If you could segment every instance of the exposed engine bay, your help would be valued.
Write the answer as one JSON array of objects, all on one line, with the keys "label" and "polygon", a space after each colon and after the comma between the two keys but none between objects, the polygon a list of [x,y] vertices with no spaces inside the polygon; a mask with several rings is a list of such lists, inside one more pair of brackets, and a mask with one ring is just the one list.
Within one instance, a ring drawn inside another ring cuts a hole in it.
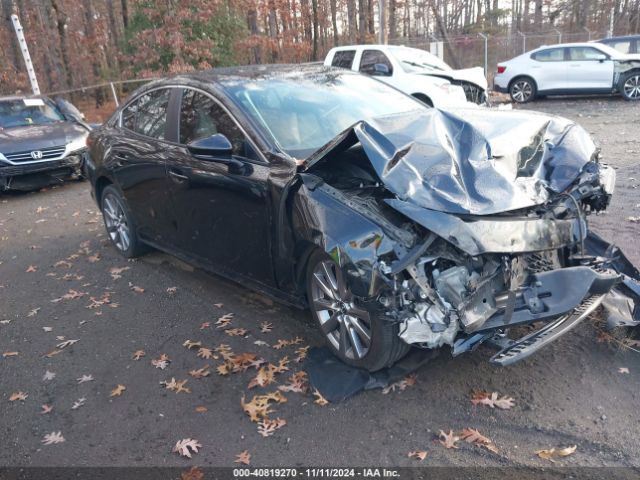
[{"label": "exposed engine bay", "polygon": [[[608,208],[615,183],[615,170],[599,162],[596,148],[580,167],[572,182],[563,181],[561,190],[552,189],[553,178],[544,186],[537,179],[534,189],[528,179],[524,191],[532,193],[529,198],[504,200],[511,205],[528,206],[499,212],[491,198],[482,198],[482,192],[464,181],[465,173],[460,173],[460,196],[482,199],[447,209],[448,196],[430,184],[435,201],[433,210],[411,193],[399,191],[381,178],[403,163],[411,149],[419,150],[415,144],[387,151],[384,160],[372,156],[389,147],[373,132],[363,127],[369,138],[356,132],[359,142],[345,136],[317,161],[309,172],[322,179],[323,184],[313,186],[340,198],[366,217],[383,221],[387,233],[396,239],[392,253],[380,255],[376,260],[371,282],[379,286],[370,289],[383,316],[399,325],[398,335],[405,343],[426,348],[453,346],[455,354],[473,349],[481,342],[501,336],[511,327],[540,321],[549,322],[549,328],[534,341],[528,337],[524,347],[504,339],[501,346],[513,349],[495,362],[506,364],[526,356],[534,343],[542,344],[552,337],[551,329],[563,333],[591,313],[625,278],[611,257],[587,248],[585,242],[598,237],[588,231],[587,216]],[[535,157],[537,166],[528,166],[530,175],[541,171],[544,162],[540,137],[534,136],[533,145],[519,150],[518,157],[521,167]],[[398,180],[394,184],[409,187],[427,183],[427,177],[418,177],[425,167],[413,159],[408,162],[417,178]],[[630,316],[640,314],[639,306],[631,301]],[[372,138],[379,142],[378,148],[366,148]],[[569,136],[566,131],[557,133],[562,137]],[[453,163],[464,164],[459,157]],[[556,172],[564,167],[556,164]],[[567,176],[567,167],[560,174]]]}]

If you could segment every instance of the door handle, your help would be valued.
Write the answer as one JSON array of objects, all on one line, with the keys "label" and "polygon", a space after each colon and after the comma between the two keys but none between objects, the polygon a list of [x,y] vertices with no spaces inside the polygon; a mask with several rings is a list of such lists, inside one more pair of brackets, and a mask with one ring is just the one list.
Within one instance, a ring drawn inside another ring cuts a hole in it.
[{"label": "door handle", "polygon": [[178,170],[172,168],[170,169],[169,170],[169,174],[174,182],[179,183],[183,183],[187,181],[188,181],[188,177],[185,175],[179,172]]}]

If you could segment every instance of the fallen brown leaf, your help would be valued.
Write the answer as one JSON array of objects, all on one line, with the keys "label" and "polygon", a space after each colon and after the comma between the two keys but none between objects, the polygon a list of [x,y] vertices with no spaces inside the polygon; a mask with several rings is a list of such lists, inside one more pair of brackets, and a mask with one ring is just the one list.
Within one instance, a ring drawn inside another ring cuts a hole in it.
[{"label": "fallen brown leaf", "polygon": [[204,359],[210,359],[215,356],[214,355],[212,350],[208,348],[204,347],[200,347],[197,353],[197,356]]},{"label": "fallen brown leaf", "polygon": [[473,391],[471,402],[474,405],[483,405],[488,406],[491,408],[510,409],[515,406],[515,402],[513,398],[505,396],[499,397],[498,392],[489,393],[489,392],[479,390]]},{"label": "fallen brown leaf", "polygon": [[272,323],[266,322],[267,321],[260,323],[260,329],[262,333],[268,333],[272,331],[272,327],[273,327]]},{"label": "fallen brown leaf", "polygon": [[60,431],[58,432],[52,432],[44,436],[41,442],[45,445],[49,445],[63,443],[65,440]]},{"label": "fallen brown leaf", "polygon": [[458,449],[456,442],[461,439],[451,430],[447,433],[441,430],[440,429],[439,435],[440,439],[440,443],[446,447],[444,448],[451,449]]},{"label": "fallen brown leaf", "polygon": [[202,345],[200,341],[196,341],[186,340],[183,344],[183,346],[187,348],[187,349],[200,348]]},{"label": "fallen brown leaf", "polygon": [[415,458],[421,461],[423,461],[426,457],[428,453],[429,452],[423,451],[411,451],[413,452],[409,452],[407,456],[410,458]]},{"label": "fallen brown leaf", "polygon": [[207,407],[203,406],[197,406],[195,409],[196,412],[199,413],[204,413],[208,411]]},{"label": "fallen brown leaf", "polygon": [[21,391],[17,391],[19,392],[14,392],[9,398],[10,403],[11,402],[20,401],[25,401],[29,394]]},{"label": "fallen brown leaf", "polygon": [[19,352],[15,351],[7,351],[9,352],[4,352],[2,355],[3,358],[14,357],[19,355]]},{"label": "fallen brown leaf", "polygon": [[210,375],[209,366],[208,364],[203,367],[199,369],[195,369],[190,371],[189,374],[193,377],[197,379],[198,379],[209,376]]},{"label": "fallen brown leaf", "polygon": [[25,272],[28,273],[36,272],[37,271],[37,267],[33,265],[30,265],[26,270]]},{"label": "fallen brown leaf", "polygon": [[231,336],[245,336],[248,332],[248,330],[244,328],[232,328],[234,329],[229,329],[225,330],[225,333]]},{"label": "fallen brown leaf", "polygon": [[550,461],[555,464],[554,458],[564,457],[568,456],[572,454],[576,451],[577,447],[575,444],[574,446],[557,449],[555,448],[539,450],[534,453],[539,457]]},{"label": "fallen brown leaf", "polygon": [[178,441],[174,447],[172,451],[190,459],[193,453],[198,453],[198,449],[203,447],[196,439],[187,438]]},{"label": "fallen brown leaf", "polygon": [[41,406],[42,410],[40,413],[41,414],[48,414],[53,410],[53,406],[45,404],[44,404]]},{"label": "fallen brown leaf", "polygon": [[282,385],[277,388],[281,391],[300,393],[306,393],[308,388],[307,379],[307,375],[305,371],[300,371],[290,376],[286,385]]},{"label": "fallen brown leaf", "polygon": [[193,466],[189,469],[190,470],[181,473],[181,475],[180,480],[204,480],[204,473],[199,467]]},{"label": "fallen brown leaf", "polygon": [[261,420],[258,425],[258,433],[264,437],[268,437],[274,434],[276,430],[280,429],[287,424],[286,420],[281,418],[277,418],[272,420],[268,419]]},{"label": "fallen brown leaf", "polygon": [[126,386],[122,385],[123,384],[119,384],[111,391],[110,396],[110,397],[121,396],[124,391],[126,390]]},{"label": "fallen brown leaf", "polygon": [[460,439],[465,441],[482,447],[494,453],[498,452],[497,448],[489,438],[481,434],[478,430],[469,428],[465,428],[460,434]]},{"label": "fallen brown leaf", "polygon": [[251,455],[248,451],[249,450],[245,450],[239,454],[236,455],[236,460],[234,460],[234,463],[241,463],[247,465],[251,464],[250,463]]},{"label": "fallen brown leaf", "polygon": [[140,360],[140,359],[146,355],[145,351],[143,350],[138,350],[133,354],[132,358],[136,361]]}]

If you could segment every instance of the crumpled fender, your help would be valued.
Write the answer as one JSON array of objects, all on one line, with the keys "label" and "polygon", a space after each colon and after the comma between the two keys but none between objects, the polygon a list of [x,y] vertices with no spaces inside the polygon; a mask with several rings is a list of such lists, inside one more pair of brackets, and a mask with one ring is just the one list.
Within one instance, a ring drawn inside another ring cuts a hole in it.
[{"label": "crumpled fender", "polygon": [[317,177],[309,175],[301,175],[302,183],[295,195],[292,207],[292,223],[297,245],[311,243],[326,252],[343,271],[354,295],[366,298],[374,297],[383,284],[378,269],[378,258],[393,253],[397,240],[392,238],[380,225],[360,212],[355,211],[343,202],[338,191],[334,196],[333,189],[325,184]]}]

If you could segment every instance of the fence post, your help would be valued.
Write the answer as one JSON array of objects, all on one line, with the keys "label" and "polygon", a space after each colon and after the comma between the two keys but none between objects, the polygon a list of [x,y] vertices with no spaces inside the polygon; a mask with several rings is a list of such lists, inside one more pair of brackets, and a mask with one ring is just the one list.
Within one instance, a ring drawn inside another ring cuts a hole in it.
[{"label": "fence post", "polygon": [[588,39],[589,43],[591,41],[592,33],[590,30],[585,27],[582,28],[588,33]]},{"label": "fence post", "polygon": [[526,53],[526,34],[518,30],[517,32],[521,37],[522,35],[522,52],[523,54]]},{"label": "fence post", "polygon": [[562,31],[561,33],[558,29],[554,28],[553,30],[558,34],[558,44],[562,43]]},{"label": "fence post", "polygon": [[39,86],[28,48],[20,21],[18,15],[12,14],[11,18],[22,54],[28,73],[33,93],[36,95],[40,94]]},{"label": "fence post", "polygon": [[113,82],[110,82],[110,86],[114,100],[117,108],[119,105],[119,103],[115,88]]},{"label": "fence post", "polygon": [[488,36],[482,33],[477,33],[483,38],[484,42],[484,72],[486,78],[488,74]]}]

